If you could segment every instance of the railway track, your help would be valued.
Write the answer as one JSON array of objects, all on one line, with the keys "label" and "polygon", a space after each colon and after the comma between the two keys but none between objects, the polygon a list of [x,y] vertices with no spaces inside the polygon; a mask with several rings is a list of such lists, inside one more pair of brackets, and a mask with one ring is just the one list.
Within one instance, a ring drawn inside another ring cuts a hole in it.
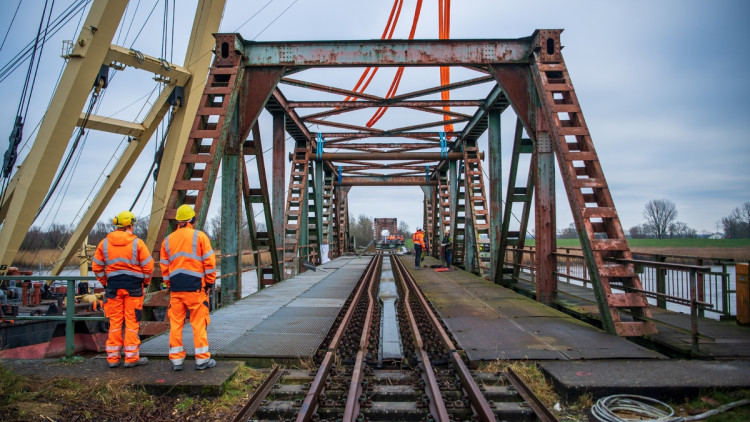
[{"label": "railway track", "polygon": [[317,356],[318,368],[312,371],[275,369],[238,414],[234,421],[459,421],[463,420],[494,421],[555,421],[554,417],[515,376],[470,372],[449,335],[400,260],[391,255],[376,254],[372,259]]}]

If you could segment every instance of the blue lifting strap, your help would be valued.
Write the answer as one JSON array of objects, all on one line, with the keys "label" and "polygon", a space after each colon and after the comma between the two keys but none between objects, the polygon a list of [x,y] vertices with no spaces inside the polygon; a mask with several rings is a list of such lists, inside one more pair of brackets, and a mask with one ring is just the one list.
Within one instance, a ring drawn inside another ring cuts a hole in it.
[{"label": "blue lifting strap", "polygon": [[439,131],[440,140],[441,158],[446,159],[447,157],[447,140],[446,133],[441,131],[440,133]]},{"label": "blue lifting strap", "polygon": [[320,132],[317,133],[316,142],[316,160],[318,161],[322,161],[322,157],[324,145],[325,140]]},{"label": "blue lifting strap", "polygon": [[342,166],[338,166],[338,185],[341,186],[342,178]]}]

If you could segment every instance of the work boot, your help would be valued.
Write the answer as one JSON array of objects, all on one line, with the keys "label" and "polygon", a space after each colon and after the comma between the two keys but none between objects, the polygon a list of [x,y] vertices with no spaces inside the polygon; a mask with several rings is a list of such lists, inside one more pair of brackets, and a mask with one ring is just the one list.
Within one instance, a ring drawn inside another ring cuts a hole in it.
[{"label": "work boot", "polygon": [[183,369],[183,365],[181,364],[177,365],[173,365],[172,368],[175,371],[181,371]]},{"label": "work boot", "polygon": [[148,362],[148,358],[144,357],[142,357],[136,362],[128,363],[127,361],[124,365],[124,367],[129,368],[135,367],[147,364]]},{"label": "work boot", "polygon": [[201,364],[196,364],[196,370],[202,370],[214,367],[216,365],[216,361],[213,359],[209,359],[209,360]]},{"label": "work boot", "polygon": [[120,365],[120,361],[113,363],[112,362],[108,362],[108,365],[110,369],[119,367]]}]

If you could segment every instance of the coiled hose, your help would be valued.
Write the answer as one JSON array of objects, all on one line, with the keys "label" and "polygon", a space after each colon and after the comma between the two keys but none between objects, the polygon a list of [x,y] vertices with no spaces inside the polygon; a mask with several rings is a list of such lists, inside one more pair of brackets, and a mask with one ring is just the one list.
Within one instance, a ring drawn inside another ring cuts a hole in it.
[{"label": "coiled hose", "polygon": [[[723,405],[715,409],[696,415],[685,417],[675,415],[673,409],[665,403],[655,399],[643,396],[622,394],[604,397],[598,400],[591,410],[592,414],[599,422],[625,422],[630,421],[653,422],[687,422],[701,420],[739,406],[750,404],[750,399],[745,399]],[[632,418],[624,418],[616,414],[616,412],[627,412],[633,416]]]}]

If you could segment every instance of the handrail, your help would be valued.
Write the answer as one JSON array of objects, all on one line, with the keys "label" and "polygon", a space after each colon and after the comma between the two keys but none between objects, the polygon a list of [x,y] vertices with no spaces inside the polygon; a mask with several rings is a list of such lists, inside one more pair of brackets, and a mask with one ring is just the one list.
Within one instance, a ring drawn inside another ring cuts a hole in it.
[{"label": "handrail", "polygon": [[694,265],[686,264],[679,264],[663,262],[644,260],[630,259],[618,258],[614,258],[610,260],[620,263],[628,264],[629,263],[647,265],[658,268],[678,270],[686,269],[690,270],[694,270],[698,272],[711,272],[711,266]]},{"label": "handrail", "polygon": [[[656,298],[658,307],[666,308],[668,303],[689,307],[690,329],[685,331],[692,333],[692,351],[697,352],[699,338],[704,336],[698,333],[698,316],[703,316],[705,311],[715,312],[724,315],[730,315],[729,296],[732,291],[729,286],[729,276],[725,264],[723,272],[718,273],[713,271],[711,265],[696,265],[637,259],[611,258],[610,262],[628,265],[635,265],[638,272],[643,273],[645,277],[642,289],[627,288],[623,286],[612,286],[628,292],[640,292],[650,298]],[[559,252],[553,254],[559,258],[557,271],[553,271],[555,275],[562,282],[580,281],[586,287],[591,281],[588,276],[584,255]],[[533,278],[535,271],[534,256],[536,252],[532,247],[520,248],[508,248],[509,252],[527,254],[531,261],[526,264],[522,263],[517,268],[528,268]],[[711,258],[696,259],[698,264]],[[672,256],[660,254],[661,258],[668,259]],[[679,293],[683,295],[666,294],[667,291]],[[505,264],[516,265],[508,260]],[[574,248],[563,248],[568,252]],[[647,284],[651,286],[651,290],[646,289]],[[687,258],[681,256],[675,258]]]}]

